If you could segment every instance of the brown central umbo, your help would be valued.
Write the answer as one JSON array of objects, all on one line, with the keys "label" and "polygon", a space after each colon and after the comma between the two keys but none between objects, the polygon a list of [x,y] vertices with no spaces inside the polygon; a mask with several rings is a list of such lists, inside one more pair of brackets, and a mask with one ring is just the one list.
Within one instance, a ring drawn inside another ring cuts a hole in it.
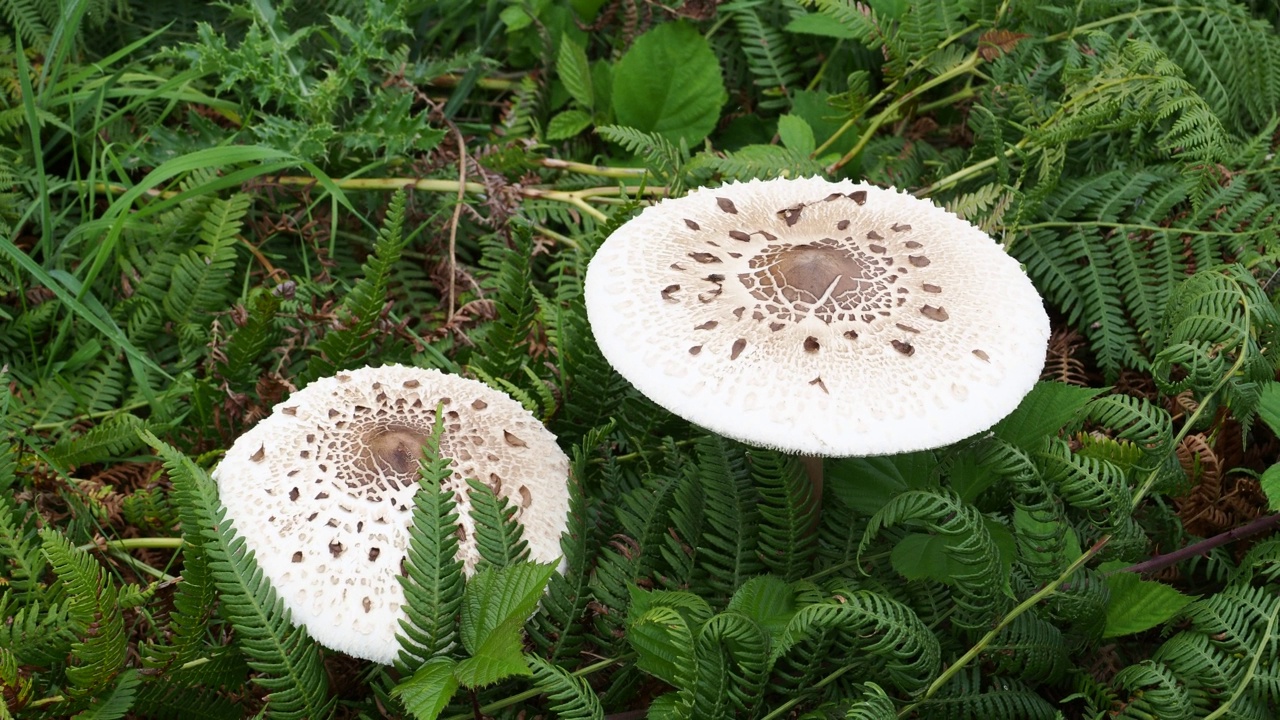
[{"label": "brown central umbo", "polygon": [[868,313],[892,307],[893,299],[889,286],[898,278],[889,274],[883,259],[862,250],[847,237],[844,243],[830,237],[801,244],[782,244],[769,248],[750,260],[749,265],[755,272],[739,274],[739,279],[754,297],[761,302],[761,309],[779,319],[794,321],[811,314],[828,323],[854,320]]}]

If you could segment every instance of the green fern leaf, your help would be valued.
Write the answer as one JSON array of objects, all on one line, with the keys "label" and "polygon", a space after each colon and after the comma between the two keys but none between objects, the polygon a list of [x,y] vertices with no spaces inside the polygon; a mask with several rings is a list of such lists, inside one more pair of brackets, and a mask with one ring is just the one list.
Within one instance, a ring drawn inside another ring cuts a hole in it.
[{"label": "green fern leaf", "polygon": [[67,678],[79,693],[94,695],[106,688],[124,668],[127,648],[123,618],[117,601],[118,590],[105,571],[89,553],[75,547],[65,536],[52,528],[44,528],[40,532],[43,551],[67,593],[69,615],[81,639],[72,646],[72,665],[66,669]]},{"label": "green fern leaf", "polygon": [[567,671],[537,656],[526,656],[527,663],[531,666],[535,687],[552,700],[551,710],[562,720],[604,720],[604,712],[599,698],[585,679],[576,677]]},{"label": "green fern leaf", "polygon": [[[794,51],[775,14],[759,0],[737,0],[720,6],[720,10],[733,19],[738,29],[737,37],[756,85],[762,94],[757,106],[763,109],[775,110],[789,106],[792,89],[800,87],[803,83],[801,66],[797,61],[799,54]],[[762,17],[762,13],[769,15],[767,20]]]},{"label": "green fern leaf", "polygon": [[192,514],[198,521],[190,526],[184,522],[184,537],[193,538],[202,545],[220,596],[222,610],[236,631],[238,644],[253,669],[260,673],[253,681],[269,690],[267,716],[288,719],[330,717],[335,699],[328,696],[327,683],[317,648],[303,628],[291,626],[289,614],[258,567],[252,554],[227,520],[218,500],[215,484],[207,473],[183,455],[144,430],[143,437],[163,457],[183,516]]},{"label": "green fern leaf", "polygon": [[275,319],[282,300],[279,296],[263,288],[255,288],[250,294],[244,305],[244,318],[231,332],[223,349],[224,360],[219,362],[219,372],[234,383],[234,387],[251,388],[259,376],[258,365],[275,341],[278,334]]},{"label": "green fern leaf", "polygon": [[16,504],[7,491],[0,493],[0,558],[6,569],[9,589],[22,599],[34,599],[40,597],[44,589],[42,581],[47,565],[47,560],[41,549],[36,526],[36,514],[25,504]]},{"label": "green fern leaf", "polygon": [[809,687],[818,678],[832,657],[843,658],[864,676],[882,684],[887,683],[904,692],[913,693],[923,690],[936,675],[940,662],[941,650],[936,637],[907,606],[875,593],[853,590],[838,585],[832,587],[822,600],[804,606],[790,619],[779,641],[771,648],[776,668],[771,683],[778,691],[786,693]]},{"label": "green fern leaf", "polygon": [[472,518],[475,522],[477,548],[485,564],[498,568],[506,567],[524,561],[528,556],[527,542],[523,538],[523,528],[514,517],[516,508],[504,497],[498,497],[488,485],[473,479],[468,479]]},{"label": "green fern leaf", "polygon": [[49,450],[49,460],[61,467],[76,467],[96,463],[128,454],[142,445],[137,432],[145,426],[142,420],[129,413],[122,413],[100,423],[81,435],[62,439]]},{"label": "green fern leaf", "polygon": [[34,0],[4,0],[0,5],[0,11],[7,22],[21,38],[24,45],[33,51],[41,54],[45,54],[51,41],[51,35],[44,19],[38,9],[40,4]]},{"label": "green fern leaf", "polygon": [[8,620],[0,626],[0,648],[9,653],[18,664],[45,667],[62,662],[76,640],[75,626],[69,615],[69,605],[65,603],[50,605],[43,609],[38,599],[15,609],[17,593],[7,592],[0,596],[0,616]]},{"label": "green fern leaf", "polygon": [[892,700],[878,684],[867,682],[861,686],[861,697],[851,705],[844,716],[844,720],[896,720],[897,716],[896,709]]},{"label": "green fern leaf", "polygon": [[405,244],[404,232],[406,197],[402,192],[394,195],[388,208],[384,226],[379,232],[373,254],[362,267],[362,277],[346,294],[335,313],[340,325],[338,329],[331,329],[315,344],[316,353],[309,358],[306,369],[300,376],[301,384],[331,374],[340,369],[350,367],[362,359],[373,345],[376,338],[375,327],[382,316],[394,265],[399,259]]},{"label": "green fern leaf", "polygon": [[405,565],[405,575],[400,581],[405,593],[407,621],[401,624],[400,644],[402,649],[395,664],[404,672],[417,672],[422,663],[441,656],[457,643],[459,615],[463,599],[463,563],[457,559],[458,542],[456,506],[452,492],[442,489],[442,483],[452,476],[452,462],[439,454],[439,429],[443,427],[442,416],[437,416],[437,432],[426,439],[423,449],[424,457],[419,470],[419,490],[414,497],[413,521]]},{"label": "green fern leaf", "polygon": [[950,577],[940,577],[934,572],[925,575],[951,584],[957,589],[955,622],[963,627],[975,629],[986,625],[1003,606],[1002,595],[1008,594],[1008,565],[1002,562],[1000,551],[978,509],[946,489],[904,491],[892,499],[871,518],[858,551],[863,554],[876,536],[885,529],[908,524],[921,530],[938,543],[926,547],[933,551],[913,559],[912,570],[918,567],[915,563],[939,555],[949,560]]},{"label": "green fern leaf", "polygon": [[239,194],[227,200],[213,199],[203,217],[199,230],[200,245],[181,256],[174,268],[169,290],[164,298],[163,307],[179,332],[179,339],[185,341],[185,347],[192,352],[206,341],[209,329],[206,315],[225,306],[224,292],[228,289],[237,259],[237,237],[251,201],[250,196]]},{"label": "green fern leaf", "polygon": [[817,507],[813,501],[813,487],[800,462],[795,456],[765,451],[754,451],[750,454],[752,475],[761,499],[758,508],[760,516],[759,543],[761,560],[770,572],[790,580],[799,579],[810,572],[817,549],[810,536],[816,520]]},{"label": "green fern leaf", "polygon": [[[696,440],[698,479],[703,490],[704,527],[698,549],[698,560],[716,597],[728,599],[747,579],[762,573],[764,566],[759,553],[761,501],[750,469],[741,448],[718,436],[702,436]],[[776,543],[777,538],[770,538],[770,544]]]},{"label": "green fern leaf", "polygon": [[528,630],[531,638],[551,662],[577,657],[590,637],[584,616],[592,597],[589,586],[591,568],[600,545],[594,534],[595,509],[583,486],[589,471],[590,458],[613,426],[608,425],[588,432],[574,449],[570,468],[568,524],[560,540],[563,572],[551,576],[546,595],[542,602],[542,611],[536,614]]},{"label": "green fern leaf", "polygon": [[532,234],[528,228],[519,227],[513,235],[513,248],[495,240],[485,240],[481,264],[493,273],[489,291],[493,294],[497,318],[485,328],[470,362],[484,376],[515,382],[521,378],[521,368],[530,355],[528,345],[538,311],[533,284],[533,245]]},{"label": "green fern leaf", "polygon": [[131,669],[121,672],[117,677],[117,681],[109,694],[104,697],[96,698],[87,708],[76,715],[74,720],[116,720],[125,716],[133,707],[141,677],[136,670]]}]

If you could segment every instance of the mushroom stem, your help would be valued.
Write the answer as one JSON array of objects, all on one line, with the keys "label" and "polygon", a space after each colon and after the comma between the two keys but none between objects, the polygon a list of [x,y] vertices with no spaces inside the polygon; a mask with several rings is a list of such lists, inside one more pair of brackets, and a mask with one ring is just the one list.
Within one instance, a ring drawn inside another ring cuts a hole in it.
[{"label": "mushroom stem", "polygon": [[823,490],[823,481],[824,469],[822,457],[807,455],[800,455],[801,461],[811,484],[810,505],[813,511],[812,530],[816,531],[821,519],[821,513]]}]

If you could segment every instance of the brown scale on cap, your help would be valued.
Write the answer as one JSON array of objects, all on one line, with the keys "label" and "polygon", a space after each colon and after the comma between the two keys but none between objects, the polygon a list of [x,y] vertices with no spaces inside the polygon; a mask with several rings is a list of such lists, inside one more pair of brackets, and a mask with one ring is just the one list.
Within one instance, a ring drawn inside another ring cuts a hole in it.
[{"label": "brown scale on cap", "polygon": [[[946,322],[950,315],[940,306],[921,302],[912,296],[916,291],[940,295],[942,286],[932,283],[897,285],[901,278],[909,273],[908,266],[897,266],[883,230],[893,234],[898,251],[917,251],[925,245],[910,237],[912,223],[894,220],[883,226],[857,229],[871,242],[864,245],[850,237],[824,237],[796,243],[767,230],[731,227],[724,233],[735,242],[750,243],[755,235],[766,242],[745,258],[747,270],[737,274],[737,280],[756,303],[750,319],[766,323],[771,333],[779,333],[805,317],[814,317],[829,325],[859,328],[839,330],[848,339],[856,338],[868,326],[876,326],[880,317],[890,318],[898,308],[914,307],[917,313],[936,322]],[[698,302],[713,309],[724,292],[724,274],[714,274],[701,279],[715,284],[711,289],[696,293]],[[785,228],[798,232],[807,202],[775,209],[773,215],[783,221]],[[834,203],[851,200],[857,208],[868,204],[868,192],[859,190],[849,193],[830,193],[819,202]],[[692,251],[684,254],[699,264],[722,264],[727,261],[717,252]],[[670,283],[659,292],[665,302],[679,304],[681,283]],[[927,255],[907,254],[907,265],[919,271],[931,265]],[[716,197],[716,208],[725,213],[738,215],[737,205],[726,197]],[[885,340],[904,357],[914,356],[914,347],[902,340]],[[694,324],[695,330],[713,330],[722,324],[715,314]],[[735,361],[747,347],[746,338],[733,342],[727,356]],[[816,353],[820,347],[819,340],[807,334],[802,341],[804,353]],[[849,230],[858,220],[843,217],[835,222],[837,230]],[[746,308],[740,305],[732,310],[733,319],[743,322]],[[703,353],[704,343],[688,347],[691,357]],[[729,261],[735,261],[743,255],[732,252]],[[686,268],[673,264],[672,268],[684,272]],[[708,239],[705,244],[720,247]]]},{"label": "brown scale on cap", "polygon": [[[920,417],[937,378],[945,377],[943,404],[965,402],[980,385],[994,387],[1015,357],[1035,357],[1024,350],[1039,338],[1043,310],[1020,269],[988,235],[933,204],[902,193],[844,181],[834,183],[813,179],[744,182],[694,191],[684,198],[663,200],[615,232],[592,259],[586,283],[586,301],[592,329],[606,358],[647,396],[692,421],[729,436],[770,445],[821,450],[858,444],[848,439],[883,435],[877,424],[934,422]],[[887,423],[858,420],[857,398],[899,403],[876,388],[904,387],[910,406],[895,410]],[[974,309],[984,301],[1017,295],[1016,307],[1030,307],[1032,320],[1005,322],[1004,312]],[[748,436],[734,434],[734,414],[752,417]],[[839,423],[811,421],[818,409],[841,411]],[[976,411],[939,421],[951,429],[965,426]],[[989,342],[971,328],[976,325],[1003,335]],[[875,438],[867,445],[877,452],[893,452]],[[696,220],[702,232],[689,233],[684,218]],[[708,286],[707,265],[714,265],[718,281]],[[1019,340],[1013,328],[1029,328],[1026,341]],[[725,418],[715,413],[718,404],[729,410]],[[677,284],[683,292],[660,291]]]}]

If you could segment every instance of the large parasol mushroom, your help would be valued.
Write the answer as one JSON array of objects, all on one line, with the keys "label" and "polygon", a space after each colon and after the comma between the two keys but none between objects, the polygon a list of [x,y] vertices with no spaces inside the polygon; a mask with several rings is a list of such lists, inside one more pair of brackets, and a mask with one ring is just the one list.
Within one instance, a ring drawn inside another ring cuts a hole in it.
[{"label": "large parasol mushroom", "polygon": [[560,558],[559,539],[568,519],[568,460],[545,427],[515,400],[476,381],[431,370],[392,365],[351,371],[315,381],[274,408],[273,414],[236,440],[213,474],[228,515],[293,617],[320,643],[358,657],[390,664],[398,652],[397,634],[405,600],[399,580],[407,547],[422,444],[433,432],[438,406],[444,417],[439,452],[453,461],[454,474],[443,484],[458,501],[459,557],[470,574],[479,560],[466,478],[478,479],[514,505],[533,561],[554,562]]}]

